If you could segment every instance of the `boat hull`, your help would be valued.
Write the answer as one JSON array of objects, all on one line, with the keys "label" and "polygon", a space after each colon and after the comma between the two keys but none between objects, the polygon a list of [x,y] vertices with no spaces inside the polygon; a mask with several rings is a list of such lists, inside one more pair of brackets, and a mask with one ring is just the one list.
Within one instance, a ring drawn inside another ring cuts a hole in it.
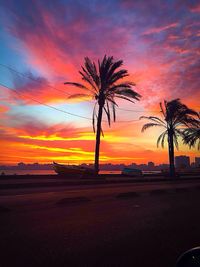
[{"label": "boat hull", "polygon": [[92,175],[94,174],[94,170],[92,169],[86,168],[79,166],[72,166],[62,165],[57,163],[53,163],[53,167],[55,172],[60,175],[76,176],[80,176],[80,177],[88,175]]}]

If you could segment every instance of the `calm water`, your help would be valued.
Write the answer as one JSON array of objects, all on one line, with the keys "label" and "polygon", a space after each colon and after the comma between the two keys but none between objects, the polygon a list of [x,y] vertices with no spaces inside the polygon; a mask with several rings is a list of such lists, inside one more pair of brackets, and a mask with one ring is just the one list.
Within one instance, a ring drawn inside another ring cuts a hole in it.
[{"label": "calm water", "polygon": [[[6,175],[15,175],[13,174],[19,175],[23,175],[32,174],[43,175],[41,174],[45,175],[46,174],[57,175],[54,170],[0,170],[0,175],[3,171]],[[111,171],[103,170],[99,172],[102,174],[119,174],[122,172],[120,171]],[[158,173],[161,171],[143,171],[143,173]]]}]

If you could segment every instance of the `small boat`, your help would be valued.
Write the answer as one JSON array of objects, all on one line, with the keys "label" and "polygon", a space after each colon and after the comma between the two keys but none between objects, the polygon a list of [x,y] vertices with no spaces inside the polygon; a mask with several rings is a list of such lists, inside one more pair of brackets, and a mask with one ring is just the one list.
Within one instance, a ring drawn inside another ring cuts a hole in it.
[{"label": "small boat", "polygon": [[90,175],[94,174],[94,170],[93,169],[81,166],[73,165],[67,165],[59,164],[55,162],[53,162],[53,168],[56,173],[62,175],[72,175],[79,176],[81,177],[86,175]]},{"label": "small boat", "polygon": [[141,170],[133,168],[127,167],[126,167],[122,170],[121,174],[123,175],[130,176],[142,176],[143,175]]}]

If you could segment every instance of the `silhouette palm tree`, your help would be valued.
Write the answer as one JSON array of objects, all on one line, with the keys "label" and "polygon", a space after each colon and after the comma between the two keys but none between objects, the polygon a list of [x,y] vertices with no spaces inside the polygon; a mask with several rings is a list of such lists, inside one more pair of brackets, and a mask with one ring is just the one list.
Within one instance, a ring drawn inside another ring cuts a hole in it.
[{"label": "silhouette palm tree", "polygon": [[[63,84],[76,86],[76,87],[88,90],[92,95],[96,101],[94,106],[92,119],[93,123],[93,129],[96,134],[95,162],[95,171],[98,175],[99,169],[99,161],[100,139],[101,134],[103,135],[102,127],[101,127],[103,111],[105,111],[108,121],[110,127],[111,121],[111,110],[112,112],[114,122],[116,119],[116,113],[115,109],[117,105],[115,98],[123,99],[134,103],[133,99],[135,100],[139,100],[141,96],[131,88],[136,85],[131,82],[121,82],[121,79],[129,75],[127,70],[119,68],[123,65],[123,60],[114,61],[113,57],[107,57],[106,54],[101,62],[98,59],[98,64],[96,64],[87,57],[85,59],[84,66],[81,66],[82,70],[79,72],[84,83],[84,84],[72,82],[66,82]],[[95,110],[98,104],[98,112]]]},{"label": "silhouette palm tree", "polygon": [[197,143],[197,149],[200,150],[200,112],[199,114],[199,119],[195,121],[195,123],[186,129],[184,130],[183,135],[184,133],[183,139],[184,143],[188,145],[189,145],[190,148],[195,146]]},{"label": "silhouette palm tree", "polygon": [[169,101],[164,101],[164,103],[160,103],[161,112],[163,119],[153,116],[145,117],[147,116],[142,116],[141,118],[149,119],[152,122],[144,124],[142,128],[142,132],[151,127],[156,126],[162,127],[165,129],[163,133],[158,137],[157,142],[157,147],[158,147],[160,143],[163,148],[164,144],[167,136],[168,146],[169,160],[170,168],[170,175],[171,177],[175,176],[174,155],[174,144],[178,150],[178,136],[179,136],[183,137],[183,129],[180,128],[183,126],[187,126],[195,122],[195,116],[198,116],[198,113],[193,110],[188,108],[186,105],[182,104],[180,100],[178,99],[174,99],[174,100],[167,102]]}]

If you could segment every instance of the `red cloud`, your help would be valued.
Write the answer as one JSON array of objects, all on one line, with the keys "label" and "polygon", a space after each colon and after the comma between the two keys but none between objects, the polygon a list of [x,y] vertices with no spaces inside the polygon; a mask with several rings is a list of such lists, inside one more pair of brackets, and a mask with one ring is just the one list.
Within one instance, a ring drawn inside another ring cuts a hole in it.
[{"label": "red cloud", "polygon": [[200,13],[200,4],[197,4],[195,5],[191,7],[190,6],[190,11],[196,13]]}]

